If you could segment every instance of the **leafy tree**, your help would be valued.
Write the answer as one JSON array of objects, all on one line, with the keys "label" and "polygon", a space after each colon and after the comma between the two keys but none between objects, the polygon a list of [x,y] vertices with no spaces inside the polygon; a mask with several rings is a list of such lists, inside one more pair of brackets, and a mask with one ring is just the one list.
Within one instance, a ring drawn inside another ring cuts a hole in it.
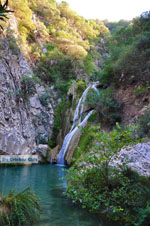
[{"label": "leafy tree", "polygon": [[42,0],[44,1],[36,0],[27,1],[18,0],[14,1],[10,0],[11,8],[13,8],[15,12],[15,16],[18,22],[18,29],[23,41],[22,45],[25,53],[29,52],[33,59],[38,60],[43,53],[43,43],[52,42],[56,44],[57,48],[61,50],[64,54],[69,56],[74,60],[82,60],[87,55],[87,51],[89,50],[94,39],[99,39],[99,35],[102,36],[109,31],[102,23],[98,24],[93,20],[87,20],[80,16],[75,12],[71,10],[66,2],[62,1],[60,4],[55,1],[57,0]]},{"label": "leafy tree", "polygon": [[113,83],[117,86],[121,84],[126,85],[132,85],[149,83],[149,77],[150,63],[149,65],[150,53],[150,16],[149,10],[148,12],[144,12],[141,16],[134,19],[133,22],[126,27],[122,28],[113,34],[110,38],[108,42],[108,48],[111,54],[107,58],[105,62],[105,66],[100,78],[103,83]]},{"label": "leafy tree", "polygon": [[129,27],[127,26],[131,23],[129,22],[131,21],[121,20],[117,22],[110,22],[107,20],[102,21],[104,22],[105,26],[109,28],[109,29],[112,34],[115,33],[121,29],[124,28]]}]

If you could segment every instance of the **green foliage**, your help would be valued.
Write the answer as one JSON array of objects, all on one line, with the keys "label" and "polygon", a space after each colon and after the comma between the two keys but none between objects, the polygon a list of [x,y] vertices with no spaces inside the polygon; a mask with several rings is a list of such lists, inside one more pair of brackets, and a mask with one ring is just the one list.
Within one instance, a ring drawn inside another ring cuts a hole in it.
[{"label": "green foliage", "polygon": [[12,51],[14,55],[17,55],[20,51],[15,38],[13,36],[9,38],[9,46]]},{"label": "green foliage", "polygon": [[83,60],[84,66],[84,71],[89,75],[91,75],[93,73],[96,66],[95,65],[92,57],[89,53]]},{"label": "green foliage", "polygon": [[139,119],[138,124],[138,133],[140,137],[144,137],[145,136],[150,137],[150,110],[146,110],[144,113],[144,115]]},{"label": "green foliage", "polygon": [[21,96],[26,99],[31,95],[35,93],[36,89],[35,87],[36,83],[41,83],[40,79],[39,79],[36,77],[35,76],[31,77],[26,76],[22,76],[22,82],[21,86],[20,95]]},{"label": "green foliage", "polygon": [[91,154],[89,154],[93,157],[90,159],[91,163],[97,164],[99,166],[104,164],[104,169],[106,163],[106,168],[107,168],[110,162],[117,154],[121,149],[123,147],[126,145],[132,145],[140,141],[141,140],[137,137],[133,137],[135,136],[133,135],[136,128],[134,126],[132,127],[128,127],[124,129],[123,129],[117,124],[116,123],[117,128],[111,131],[110,133],[104,132],[101,133],[98,127],[92,127],[90,132],[91,136],[93,136],[97,142],[98,143],[97,145],[93,144],[94,146],[93,152],[95,150],[99,150],[103,151],[99,153],[97,158],[95,155],[94,157],[92,151]]},{"label": "green foliage", "polygon": [[[80,203],[82,208],[86,208],[90,211],[106,217],[111,220],[117,221],[118,225],[137,225],[134,223],[145,222],[147,226],[148,224],[145,219],[149,217],[150,185],[150,178],[141,177],[135,172],[131,170],[124,166],[118,168],[112,167],[111,163],[113,159],[117,158],[117,154],[123,146],[131,144],[132,145],[140,140],[132,135],[135,128],[129,128],[121,129],[118,125],[116,130],[109,133],[104,132],[102,133],[96,128],[91,129],[90,134],[93,135],[96,140],[93,141],[93,146],[92,150],[81,158],[75,166],[75,167],[70,168],[67,177],[68,180],[67,195],[70,198],[75,202]],[[140,221],[139,214],[143,213]]]},{"label": "green foliage", "polygon": [[15,16],[18,20],[18,29],[23,40],[23,41],[27,41],[25,40],[29,39],[33,41],[34,41],[34,31],[36,28],[33,22],[32,17],[33,16],[28,4],[28,1],[17,0],[15,1],[10,0],[10,5],[13,10],[14,10],[14,14]]},{"label": "green foliage", "polygon": [[76,163],[77,160],[81,157],[87,152],[88,152],[93,139],[93,134],[90,133],[91,129],[90,131],[90,127],[86,126],[88,127],[82,129],[81,131],[82,133],[79,144],[77,148],[74,152],[74,154],[72,160],[72,164]]},{"label": "green foliage", "polygon": [[149,219],[150,213],[150,203],[149,202],[145,202],[148,204],[144,207],[146,208],[140,208],[138,212],[138,216],[136,222],[133,224],[136,226],[140,226],[144,225],[148,226],[150,223],[150,217]]},{"label": "green foliage", "polygon": [[138,96],[144,96],[144,95],[149,93],[150,88],[150,84],[143,84],[145,85],[140,85],[140,86],[134,89],[134,94]]},{"label": "green foliage", "polygon": [[124,28],[128,27],[128,26],[130,22],[125,20],[121,20],[117,22],[109,22],[108,20],[104,20],[104,23],[106,27],[108,27],[111,33],[115,33],[121,29]]},{"label": "green foliage", "polygon": [[[6,19],[8,19],[7,14],[14,11],[8,10],[7,11],[8,4],[8,0],[6,0],[4,4],[3,5],[0,0],[0,4],[0,20],[5,22]],[[1,25],[0,24],[0,29],[4,30],[3,29],[3,26]]]},{"label": "green foliage", "polygon": [[21,98],[28,103],[28,100],[29,96],[33,95],[36,91],[36,89],[35,85],[38,83],[42,84],[41,83],[41,80],[34,76],[32,77],[30,77],[22,75],[22,80],[19,88],[14,91],[10,90],[7,94],[8,95],[14,95],[16,97],[16,101],[19,102],[20,98]]},{"label": "green foliage", "polygon": [[37,225],[37,224],[39,220],[39,201],[37,197],[32,193],[30,189],[26,189],[21,192],[17,194],[13,193],[15,192],[10,192],[9,194],[5,196],[1,194],[0,195],[0,225],[3,226],[8,226],[25,225],[27,226],[32,225]]},{"label": "green foliage", "polygon": [[126,85],[130,85],[140,83],[144,85],[149,81],[149,74],[150,66],[149,62],[150,56],[150,25],[149,27],[150,21],[149,12],[145,12],[139,17],[132,21],[134,22],[116,32],[110,37],[108,42],[108,46],[110,53],[105,62],[104,70],[101,76],[100,80],[103,84],[107,83],[108,84],[113,83],[117,86],[120,84]]},{"label": "green foliage", "polygon": [[51,95],[47,89],[47,92],[46,92],[38,97],[42,105],[46,107],[48,106],[50,98],[51,98]]},{"label": "green foliage", "polygon": [[56,141],[58,134],[60,130],[62,118],[62,115],[66,105],[66,103],[67,102],[63,101],[56,107],[55,112],[54,116],[55,114],[54,123],[53,136],[52,138],[51,147],[55,147],[56,145]]},{"label": "green foliage", "polygon": [[[26,45],[27,42],[32,44],[36,41],[36,47],[39,45],[39,39],[41,43],[47,43],[52,42],[56,44],[59,50],[73,59],[81,59],[87,56],[87,52],[90,48],[89,40],[91,42],[95,39],[99,38],[99,34],[103,35],[109,31],[101,21],[100,25],[93,20],[87,20],[80,16],[75,12],[71,10],[66,2],[57,3],[56,0],[42,0],[44,1],[36,0],[25,0],[27,1],[18,0],[14,1],[10,0],[10,4],[14,11],[15,16],[18,22],[18,29],[21,36],[23,40],[23,45]],[[27,51],[34,56],[34,52],[30,53],[30,46]],[[40,50],[36,52],[40,52]]]},{"label": "green foliage", "polygon": [[81,79],[79,79],[76,81],[77,91],[79,95],[81,95],[85,89],[86,88],[86,84],[85,80]]},{"label": "green foliage", "polygon": [[64,110],[65,102],[61,102],[56,108],[55,113],[55,118],[54,127],[59,130],[60,128],[61,119],[63,108]]},{"label": "green foliage", "polygon": [[135,33],[138,34],[143,33],[141,32],[149,31],[150,29],[150,11],[145,11],[147,12],[143,12],[140,16],[140,17],[134,19],[133,22],[134,22],[133,27]]},{"label": "green foliage", "polygon": [[102,90],[98,93],[94,91],[94,92],[92,91],[87,94],[86,101],[85,100],[86,104],[87,104],[93,108],[95,108],[99,114],[99,118],[101,122],[106,123],[110,123],[108,124],[112,125],[116,122],[120,122],[121,120],[121,116],[123,104],[119,102],[116,101],[115,96],[113,89],[109,88]]},{"label": "green foliage", "polygon": [[[55,49],[50,49],[50,53],[49,51],[46,56],[44,56],[38,64],[35,70],[36,75],[43,81],[48,84],[54,83],[54,85],[60,95],[63,96],[67,91],[70,85],[71,81],[71,79],[75,79],[75,75],[72,62],[71,59],[65,57],[62,53],[58,52],[57,53],[57,59],[56,57],[51,55],[57,48],[53,48]],[[58,59],[59,55],[61,57]]]}]

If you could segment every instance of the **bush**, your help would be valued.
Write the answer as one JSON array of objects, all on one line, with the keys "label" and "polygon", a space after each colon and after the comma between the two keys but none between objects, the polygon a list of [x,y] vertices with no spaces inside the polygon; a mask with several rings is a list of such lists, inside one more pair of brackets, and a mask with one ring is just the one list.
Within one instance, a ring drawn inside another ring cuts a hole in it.
[{"label": "bush", "polygon": [[139,124],[138,129],[138,133],[140,137],[144,137],[145,136],[150,137],[150,110],[146,110],[148,111],[145,111],[144,115],[139,119],[138,124]]},{"label": "bush", "polygon": [[85,80],[81,79],[78,79],[76,83],[77,89],[78,94],[82,95],[82,94],[86,88],[86,84]]},{"label": "bush", "polygon": [[142,96],[150,94],[149,93],[150,87],[150,83],[142,85],[141,85],[138,87],[134,89],[134,94],[138,96]]},{"label": "bush", "polygon": [[42,105],[46,107],[47,107],[49,103],[49,99],[51,98],[51,95],[48,91],[43,94],[39,96],[39,99]]},{"label": "bush", "polygon": [[[58,51],[57,56],[58,58],[51,56],[51,52],[53,51],[53,47],[52,50],[50,47],[50,53],[46,53],[48,54],[40,59],[42,60],[38,63],[36,69],[35,67],[35,72],[38,77],[47,84],[51,84],[54,83],[54,85],[60,95],[63,96],[67,91],[70,84],[70,81],[75,78],[75,74],[72,62],[69,58],[67,58],[59,52]],[[60,59],[59,57],[60,55]]]},{"label": "bush", "polygon": [[53,135],[51,141],[52,139],[51,146],[52,148],[56,146],[56,142],[58,134],[60,130],[62,118],[62,114],[66,106],[66,102],[64,101],[62,102],[57,106],[55,110],[55,114],[53,115],[55,115],[54,122]]},{"label": "bush", "polygon": [[[150,198],[147,196],[150,194],[150,189],[141,183],[139,175],[130,169],[126,169],[120,172],[118,169],[112,169],[113,176],[111,176],[109,181],[109,185],[106,184],[102,169],[94,168],[90,168],[82,172],[77,169],[72,172],[70,171],[71,175],[69,175],[70,183],[67,189],[67,196],[73,199],[74,202],[80,203],[81,207],[89,209],[91,212],[96,213],[100,216],[103,215],[108,218],[106,220],[116,221],[118,225],[129,225],[127,226],[136,225],[143,226],[142,222],[146,223],[144,225],[148,226],[149,222],[150,204],[149,205]],[[127,174],[126,171],[130,171],[130,175]],[[149,181],[149,187],[150,185],[150,181],[147,177],[147,181]],[[145,200],[148,197],[146,201]]]},{"label": "bush", "polygon": [[25,226],[37,225],[39,218],[39,201],[37,197],[32,193],[30,189],[29,190],[28,188],[23,191],[17,194],[13,193],[15,192],[10,192],[9,194],[5,196],[1,194],[0,195],[0,226],[10,226],[27,225]]},{"label": "bush", "polygon": [[[127,226],[136,225],[143,226],[143,222],[148,226],[148,221],[145,220],[149,218],[150,196],[150,178],[140,176],[135,172],[128,168],[124,165],[120,166],[120,168],[112,167],[111,163],[114,158],[117,158],[117,154],[123,146],[128,145],[132,145],[140,141],[139,139],[134,137],[133,134],[134,128],[121,129],[118,125],[117,129],[109,133],[105,132],[101,133],[95,128],[92,129],[90,134],[94,136],[97,142],[94,141],[92,150],[81,158],[73,169],[73,167],[69,169],[67,177],[68,185],[66,195],[70,198],[75,202],[79,203],[82,208],[86,208],[90,211],[96,213],[100,216],[103,215],[112,221],[113,220],[117,222],[117,225],[129,225]],[[140,218],[140,214],[142,214]]]},{"label": "bush", "polygon": [[73,164],[76,163],[77,160],[83,155],[88,152],[91,144],[93,140],[93,135],[89,132],[91,131],[89,126],[85,127],[87,128],[82,128],[81,133],[82,133],[79,144],[77,148],[74,152],[73,158],[72,161]]},{"label": "bush", "polygon": [[[7,14],[13,11],[7,9],[8,5],[8,0],[6,0],[5,3],[2,4],[0,1],[0,21],[6,21],[6,19],[8,19],[7,15],[9,15]],[[3,31],[3,27],[1,24],[0,26],[0,31],[2,29]]]},{"label": "bush", "polygon": [[140,17],[133,20],[133,24],[129,24],[127,28],[122,28],[111,36],[108,43],[108,48],[110,53],[105,62],[105,66],[100,80],[103,84],[107,83],[108,84],[113,83],[117,86],[121,84],[126,85],[130,85],[134,84],[139,83],[145,84],[146,82],[150,82],[149,74],[150,66],[149,62],[150,56],[150,25],[149,27],[150,21],[150,12],[145,12]]},{"label": "bush", "polygon": [[121,121],[121,117],[123,105],[121,102],[118,102],[116,101],[113,89],[109,88],[102,90],[99,93],[95,92],[92,91],[87,94],[86,101],[85,100],[86,104],[87,104],[93,108],[95,108],[99,114],[99,118],[101,122],[106,123],[110,123],[108,124],[113,125],[117,122],[119,122]]},{"label": "bush", "polygon": [[41,83],[40,79],[39,79],[36,77],[35,76],[31,77],[25,76],[23,74],[22,78],[21,89],[19,91],[19,95],[26,100],[28,99],[28,97],[36,92],[36,87],[35,87],[38,82],[40,84]]},{"label": "bush", "polygon": [[15,38],[14,37],[10,37],[9,40],[9,46],[13,53],[13,54],[17,55],[20,51]]}]

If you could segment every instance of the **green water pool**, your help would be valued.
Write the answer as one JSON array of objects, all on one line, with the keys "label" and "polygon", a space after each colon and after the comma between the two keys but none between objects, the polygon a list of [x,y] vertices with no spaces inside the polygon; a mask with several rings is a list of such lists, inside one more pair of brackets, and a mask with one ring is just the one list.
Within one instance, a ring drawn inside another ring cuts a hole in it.
[{"label": "green water pool", "polygon": [[62,167],[57,166],[53,165],[34,165],[30,166],[0,167],[0,186],[2,193],[7,194],[11,190],[20,191],[28,187],[32,189],[40,199],[41,205],[41,218],[38,226],[106,226],[106,223],[102,222],[97,216],[90,214],[85,210],[83,210],[76,206],[72,204],[70,200],[66,199],[63,193],[65,192],[66,186],[66,182],[64,177],[63,181],[61,178],[65,176],[66,172],[64,171]]}]

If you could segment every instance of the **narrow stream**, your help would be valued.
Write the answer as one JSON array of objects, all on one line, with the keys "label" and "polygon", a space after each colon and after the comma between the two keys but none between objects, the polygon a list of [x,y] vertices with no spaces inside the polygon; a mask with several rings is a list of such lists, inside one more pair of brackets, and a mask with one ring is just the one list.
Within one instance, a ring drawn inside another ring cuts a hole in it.
[{"label": "narrow stream", "polygon": [[65,173],[62,168],[54,165],[35,165],[31,166],[11,167],[0,167],[0,186],[2,193],[7,194],[11,190],[20,191],[28,187],[32,189],[40,199],[41,203],[41,218],[39,226],[107,226],[103,223],[94,215],[90,214],[74,205],[68,199],[67,200],[63,194],[66,188],[66,183],[65,179],[61,180],[59,178],[65,177]]}]

